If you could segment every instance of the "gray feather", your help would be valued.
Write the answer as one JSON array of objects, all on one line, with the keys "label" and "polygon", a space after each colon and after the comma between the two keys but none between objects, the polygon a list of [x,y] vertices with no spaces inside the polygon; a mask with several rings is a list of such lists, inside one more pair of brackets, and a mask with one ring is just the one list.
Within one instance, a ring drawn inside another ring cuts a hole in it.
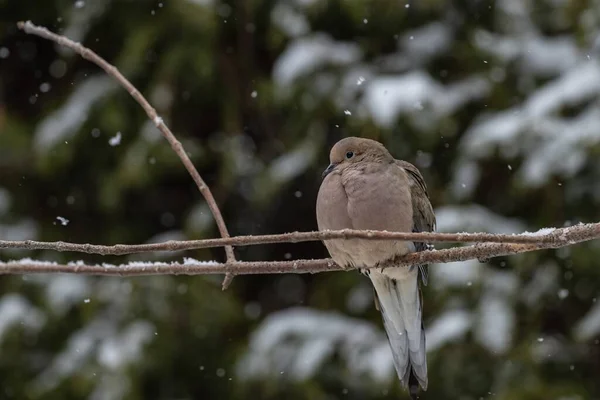
[{"label": "gray feather", "polygon": [[408,387],[411,370],[423,390],[426,390],[428,384],[425,342],[425,334],[422,323],[422,311],[420,293],[418,285],[418,270],[416,270],[405,279],[401,280],[395,280],[381,273],[371,272],[370,276],[374,286],[382,313],[384,325],[390,344],[396,371],[403,386]]}]

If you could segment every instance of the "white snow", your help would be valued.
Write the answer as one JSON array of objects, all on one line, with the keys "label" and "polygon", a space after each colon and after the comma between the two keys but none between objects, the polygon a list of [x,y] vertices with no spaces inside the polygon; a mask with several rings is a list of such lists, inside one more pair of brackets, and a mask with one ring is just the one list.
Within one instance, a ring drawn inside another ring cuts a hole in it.
[{"label": "white snow", "polygon": [[[376,327],[361,319],[355,319],[332,312],[326,312],[303,308],[295,308],[278,312],[267,316],[251,335],[247,351],[237,365],[237,376],[243,379],[249,379],[270,376],[280,376],[283,372],[286,379],[299,380],[309,379],[320,371],[328,362],[334,353],[342,359],[350,380],[366,375],[378,382],[390,383],[396,376],[388,341],[380,326]],[[468,311],[456,309],[446,311],[431,322],[426,332],[428,352],[436,351],[446,344],[461,339],[470,329],[473,323],[473,317]]]},{"label": "white snow", "polygon": [[209,265],[213,265],[217,264],[217,262],[213,260],[206,261],[202,261],[194,259],[195,258],[184,257],[183,262],[185,265],[198,266]]},{"label": "white snow", "polygon": [[[61,32],[62,35],[76,42],[84,42],[87,34],[92,26],[94,25],[96,19],[101,17],[110,1],[105,0],[97,1],[89,1],[77,0],[74,4],[72,11],[68,17],[64,19],[66,23],[63,30]],[[56,48],[59,53],[65,57],[73,56],[73,51],[63,46],[57,46]],[[63,21],[63,17],[58,19]]]},{"label": "white snow", "polygon": [[481,272],[482,264],[476,260],[466,260],[468,261],[446,263],[444,264],[434,264],[428,269],[431,276],[429,283],[437,290],[441,290],[448,287],[463,288],[470,282],[479,282],[481,278]]},{"label": "white snow", "polygon": [[272,184],[282,184],[287,182],[301,174],[312,165],[318,151],[318,145],[319,141],[314,141],[314,135],[307,135],[305,139],[294,148],[286,152],[274,160],[268,167],[267,173]]},{"label": "white snow", "polygon": [[147,144],[152,144],[164,140],[161,131],[157,130],[156,121],[151,121],[147,118],[142,124],[139,133],[139,138],[143,138],[146,143],[142,143],[141,141],[138,141],[139,145],[144,147],[144,151],[148,150]]},{"label": "white snow", "polygon": [[273,79],[280,89],[285,89],[291,84],[299,78],[328,65],[346,65],[357,61],[361,56],[361,52],[358,44],[347,42],[338,42],[334,40],[329,36],[323,33],[317,33],[310,36],[306,36],[292,41],[277,60],[273,69]]},{"label": "white snow", "polygon": [[367,283],[366,280],[361,280],[361,282],[354,286],[348,293],[346,300],[346,307],[350,313],[361,313],[365,311],[370,307],[373,307],[374,303],[373,293],[373,289],[370,283]]},{"label": "white snow", "polygon": [[539,186],[543,184],[554,174],[558,174],[566,178],[572,178],[588,162],[587,148],[600,143],[600,134],[597,129],[600,119],[600,102],[596,102],[578,116],[569,120],[549,117],[537,125],[540,131],[545,131],[548,139],[538,146],[531,149],[520,173],[524,180],[533,186]]},{"label": "white snow", "polygon": [[25,218],[27,219],[18,220],[18,221],[12,224],[0,224],[0,237],[5,240],[34,240],[37,236],[38,228],[38,224],[32,219]]},{"label": "white snow", "polygon": [[400,113],[412,114],[415,110],[415,104],[425,104],[427,118],[438,118],[452,113],[468,102],[486,95],[490,89],[489,83],[483,78],[473,77],[451,85],[445,86],[437,82],[427,73],[423,71],[415,71],[395,76],[381,76],[373,78],[366,87],[363,100],[363,104],[379,125],[389,127],[393,124]]},{"label": "white snow", "polygon": [[454,196],[459,200],[469,197],[475,189],[480,177],[481,173],[478,166],[474,161],[468,160],[462,160],[456,164],[454,172],[454,177],[449,185]]},{"label": "white snow", "polygon": [[[96,385],[88,400],[122,399],[126,398],[129,392],[131,384],[128,378],[125,377],[123,373],[115,372],[117,373],[105,373],[101,375],[101,379],[95,379]],[[190,1],[201,1],[199,0],[187,0]],[[201,0],[205,2],[210,0]]]},{"label": "white snow", "polygon": [[114,147],[119,145],[121,142],[122,136],[121,132],[117,132],[115,136],[111,137],[108,142],[110,146]]},{"label": "white snow", "polygon": [[437,229],[440,232],[460,232],[464,231],[471,232],[485,232],[501,234],[519,233],[525,230],[525,225],[520,221],[516,219],[507,218],[494,213],[481,205],[473,204],[468,205],[454,206],[443,206],[436,209]]},{"label": "white snow", "polygon": [[[198,260],[192,258],[184,257],[182,265],[175,262],[169,262],[171,263],[156,261],[129,261],[131,262],[116,265],[116,264],[105,263],[97,264],[88,264],[81,260],[71,261],[66,264],[73,267],[73,270],[76,270],[77,266],[88,265],[95,266],[99,266],[103,268],[116,268],[126,270],[130,268],[135,268],[144,267],[150,270],[154,269],[156,270],[167,267],[171,265],[202,266],[214,266],[219,264],[217,261],[211,260],[204,261]],[[55,266],[59,263],[52,261],[36,260],[29,258],[23,258],[18,260],[10,260],[7,262],[0,261],[0,270],[6,263],[41,266]]]},{"label": "white snow", "polygon": [[[339,110],[344,110],[350,107],[356,109],[356,99],[363,91],[374,75],[372,66],[356,62],[347,67],[344,71],[340,73],[341,77],[341,82],[329,76],[332,83],[330,90],[334,91],[334,99]],[[363,117],[366,111],[359,107],[357,111],[359,116]],[[322,89],[317,92],[323,93]],[[340,79],[339,75],[337,78]]]},{"label": "white snow", "polygon": [[[461,140],[462,153],[470,155],[459,162],[458,171],[461,164],[470,160],[489,156],[495,149],[499,149],[505,157],[524,156],[524,162],[518,173],[527,185],[536,187],[546,182],[554,174],[569,178],[578,172],[586,162],[587,156],[585,149],[600,142],[600,131],[596,128],[600,123],[600,62],[594,59],[581,62],[555,79],[550,81],[532,93],[522,104],[509,109],[484,115],[478,119]],[[572,117],[564,117],[560,113],[563,108],[577,105],[584,105],[583,111]],[[454,186],[461,178],[455,175]]]},{"label": "white snow", "polygon": [[187,216],[185,220],[186,232],[199,232],[204,233],[211,226],[214,220],[212,216],[211,212],[208,206],[204,200],[194,205]]},{"label": "white snow", "polygon": [[488,293],[494,293],[508,297],[506,298],[513,296],[517,291],[519,284],[519,280],[515,272],[510,270],[505,271],[484,267],[484,284]]},{"label": "white snow", "polygon": [[92,290],[90,278],[85,276],[65,274],[66,275],[54,275],[48,281],[46,285],[45,292],[46,298],[53,312],[61,315],[68,311],[72,307],[80,304],[85,298],[89,296]]},{"label": "white snow", "polygon": [[66,218],[61,216],[57,216],[56,218],[60,223],[61,225],[66,226],[67,226],[70,221]]},{"label": "white snow", "polygon": [[146,321],[138,320],[130,323],[120,334],[111,336],[103,340],[99,346],[97,355],[99,364],[111,369],[119,369],[141,359],[143,346],[149,342],[154,337],[153,333],[155,330],[154,326]]},{"label": "white snow", "polygon": [[37,152],[45,152],[57,144],[73,137],[86,120],[91,109],[95,104],[115,90],[117,86],[110,77],[101,74],[89,78],[75,86],[76,87],[62,107],[52,113],[40,122],[34,134],[34,147]]},{"label": "white snow", "polygon": [[600,63],[594,60],[584,62],[577,67],[571,69],[560,77],[548,83],[535,92],[528,100],[525,105],[525,110],[527,115],[533,117],[543,117],[565,105],[574,105],[590,98],[597,98],[600,90]]},{"label": "white snow", "polygon": [[55,355],[52,361],[34,380],[32,384],[32,389],[36,391],[45,392],[50,391],[58,385],[64,380],[69,378],[93,357],[93,353],[98,341],[113,334],[114,326],[104,318],[100,317],[88,323],[81,329],[73,333],[66,341],[66,345],[59,353]]},{"label": "white snow", "polygon": [[557,290],[560,270],[559,266],[553,261],[549,261],[543,264],[534,266],[533,271],[533,276],[529,283],[524,288],[521,292],[521,296],[526,305],[530,307],[535,307],[544,296]]},{"label": "white snow", "polygon": [[500,271],[489,268],[485,268],[484,287],[482,296],[479,302],[477,323],[475,329],[475,336],[478,341],[491,352],[495,354],[501,354],[506,352],[511,348],[516,321],[515,311],[513,305],[514,299],[519,283],[518,279],[514,272],[510,271]]},{"label": "white snow", "polygon": [[[26,264],[31,265],[46,266],[50,266],[57,265],[57,263],[52,261],[36,260],[27,257],[17,260],[12,260],[8,261],[9,263]],[[4,264],[4,262],[0,262],[0,265]]]},{"label": "white snow", "polygon": [[389,346],[383,332],[363,320],[350,318],[331,312],[324,312],[303,308],[293,308],[269,315],[252,334],[247,352],[238,363],[237,374],[242,379],[271,375],[279,375],[283,370],[286,379],[303,380],[311,377],[336,353],[348,368],[351,376],[356,377],[365,372],[377,381],[388,381],[395,375]]},{"label": "white snow", "polygon": [[547,228],[542,228],[534,232],[524,231],[525,232],[520,232],[521,235],[526,236],[543,236],[548,235],[552,233],[557,229],[553,227],[545,227]]},{"label": "white snow", "polygon": [[25,330],[35,332],[42,328],[46,321],[45,315],[38,309],[29,303],[27,299],[19,294],[9,293],[2,296],[0,300],[0,343],[3,339],[5,334],[14,326],[18,326],[27,329]]},{"label": "white snow", "polygon": [[557,337],[551,336],[544,337],[540,337],[536,338],[535,342],[531,345],[530,350],[533,361],[539,363],[546,363],[550,361],[555,361],[565,363],[572,360],[569,349]]},{"label": "white snow", "polygon": [[596,302],[590,309],[582,319],[578,321],[574,328],[574,334],[576,339],[580,341],[586,341],[600,334],[600,302]]},{"label": "white snow", "polygon": [[583,56],[572,36],[559,36],[550,38],[542,36],[536,32],[530,32],[524,35],[508,37],[491,33],[480,29],[474,36],[474,43],[481,50],[493,55],[504,64],[516,61],[519,65],[519,71],[524,74],[535,74],[539,76],[550,76],[564,72],[573,67]]},{"label": "white snow", "polygon": [[215,4],[215,0],[187,0],[188,2],[204,7],[211,7]]},{"label": "white snow", "polygon": [[430,352],[438,350],[444,345],[448,343],[464,337],[471,327],[473,322],[473,318],[471,314],[464,310],[452,310],[450,311],[446,311],[437,317],[429,326],[426,331],[427,351]]},{"label": "white snow", "polygon": [[445,51],[452,45],[453,37],[453,33],[449,25],[442,22],[437,21],[408,32],[401,37],[398,44],[400,49],[406,51],[402,55],[405,60],[411,60],[409,62],[421,64],[427,61]]},{"label": "white snow", "polygon": [[512,305],[505,297],[495,294],[488,294],[484,294],[479,303],[479,316],[475,332],[476,339],[491,352],[495,354],[502,354],[509,350],[512,343],[512,338],[516,319]]},{"label": "white snow", "polygon": [[305,15],[294,8],[292,4],[285,2],[278,2],[273,9],[271,16],[271,22],[288,36],[291,37],[296,37],[307,34],[309,31],[310,27]]},{"label": "white snow", "polygon": [[306,8],[314,4],[320,0],[292,0],[294,3],[300,7]]}]

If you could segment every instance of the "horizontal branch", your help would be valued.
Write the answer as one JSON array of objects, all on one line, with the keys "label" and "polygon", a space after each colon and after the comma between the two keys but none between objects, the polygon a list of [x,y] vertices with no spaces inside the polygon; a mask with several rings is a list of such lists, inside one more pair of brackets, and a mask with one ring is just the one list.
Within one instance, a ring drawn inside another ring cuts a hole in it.
[{"label": "horizontal branch", "polygon": [[351,239],[356,238],[370,240],[402,240],[420,242],[491,243],[503,243],[545,245],[549,247],[560,247],[580,241],[583,237],[587,240],[600,238],[600,223],[591,223],[562,228],[545,228],[537,232],[517,234],[463,233],[447,233],[427,232],[417,233],[349,230],[312,232],[297,232],[278,234],[207,239],[200,240],[170,241],[160,243],[127,245],[122,244],[107,245],[82,244],[63,242],[45,242],[28,240],[22,241],[12,241],[0,240],[0,249],[49,250],[63,252],[74,252],[105,255],[122,255],[148,252],[177,251],[228,246],[245,246],[262,244],[289,243],[336,239]]},{"label": "horizontal branch", "polygon": [[[330,271],[344,270],[330,259],[281,261],[237,262],[218,263],[214,262],[202,262],[191,259],[184,259],[184,263],[132,262],[120,265],[103,264],[99,265],[87,265],[81,262],[62,264],[25,259],[18,261],[0,262],[0,274],[64,273],[100,275],[133,276],[156,275],[192,275],[232,273],[240,275],[250,274],[297,273],[314,273]],[[437,250],[429,250],[410,254],[397,258],[385,265],[380,265],[376,268],[385,268],[391,266],[407,266],[436,263],[447,263],[474,259],[485,260],[495,257],[511,255],[545,249],[565,246],[590,240],[597,238],[600,233],[600,225],[592,224],[583,232],[579,228],[586,225],[581,225],[563,229],[563,245],[559,246],[554,242],[535,244],[491,243],[480,243],[468,246]]]}]

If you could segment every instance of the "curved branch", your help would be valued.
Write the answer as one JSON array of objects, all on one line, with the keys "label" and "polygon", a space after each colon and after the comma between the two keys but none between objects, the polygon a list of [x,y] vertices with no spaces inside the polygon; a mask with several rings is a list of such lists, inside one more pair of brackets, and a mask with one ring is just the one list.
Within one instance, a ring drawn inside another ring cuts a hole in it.
[{"label": "curved branch", "polygon": [[[202,195],[205,199],[214,218],[221,236],[224,238],[229,238],[229,233],[219,208],[215,200],[211,191],[202,178],[186,153],[181,143],[170,130],[163,121],[156,111],[139,91],[121,74],[117,68],[110,64],[92,50],[61,35],[55,34],[44,27],[36,26],[30,21],[16,23],[18,28],[22,30],[27,34],[32,34],[53,41],[60,45],[70,48],[81,56],[97,65],[116,80],[141,106],[152,121],[169,143],[182,162],[188,172],[191,176]],[[236,261],[232,245],[226,245],[225,250],[228,264]],[[224,289],[231,283],[232,276],[229,276],[224,283]]]}]

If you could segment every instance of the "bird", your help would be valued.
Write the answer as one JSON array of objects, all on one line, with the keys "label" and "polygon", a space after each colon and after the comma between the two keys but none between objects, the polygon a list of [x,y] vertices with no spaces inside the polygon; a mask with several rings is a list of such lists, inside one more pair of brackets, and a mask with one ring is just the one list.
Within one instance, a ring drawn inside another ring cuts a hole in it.
[{"label": "bird", "polygon": [[[426,184],[419,170],[411,163],[395,159],[381,143],[370,139],[354,137],[346,137],[335,144],[330,151],[330,165],[324,170],[316,204],[316,216],[319,231],[347,229],[368,230],[382,230],[398,232],[419,232],[434,231],[436,222],[434,212],[428,196]],[[421,285],[427,285],[428,269],[426,265],[406,266],[393,266],[393,259],[409,253],[429,249],[429,243],[391,240],[352,239],[328,239],[323,242],[333,260],[342,268],[356,268],[370,279],[374,289],[375,306],[381,312],[385,331],[390,345],[394,366],[402,386],[408,390],[412,399],[417,399],[420,391],[425,391],[428,385],[426,351],[426,342],[422,316],[423,304]]]}]

